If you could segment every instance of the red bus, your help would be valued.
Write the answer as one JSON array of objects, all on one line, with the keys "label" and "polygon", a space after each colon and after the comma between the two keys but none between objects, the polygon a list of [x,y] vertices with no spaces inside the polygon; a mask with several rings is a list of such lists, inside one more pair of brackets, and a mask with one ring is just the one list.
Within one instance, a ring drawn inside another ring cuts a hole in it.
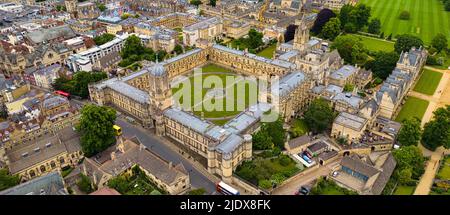
[{"label": "red bus", "polygon": [[70,98],[70,94],[66,92],[60,90],[56,90],[58,91],[54,91],[56,92],[54,93],[65,97],[69,99]]},{"label": "red bus", "polygon": [[218,192],[224,195],[240,195],[239,191],[230,186],[222,181],[216,184],[216,188],[217,192]]}]

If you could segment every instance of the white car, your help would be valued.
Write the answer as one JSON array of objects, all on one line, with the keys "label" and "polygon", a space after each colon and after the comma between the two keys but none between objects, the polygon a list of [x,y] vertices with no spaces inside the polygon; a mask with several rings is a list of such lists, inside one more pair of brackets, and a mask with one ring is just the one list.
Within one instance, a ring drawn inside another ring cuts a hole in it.
[{"label": "white car", "polygon": [[332,174],[333,177],[337,177],[339,173],[336,171],[335,170]]}]

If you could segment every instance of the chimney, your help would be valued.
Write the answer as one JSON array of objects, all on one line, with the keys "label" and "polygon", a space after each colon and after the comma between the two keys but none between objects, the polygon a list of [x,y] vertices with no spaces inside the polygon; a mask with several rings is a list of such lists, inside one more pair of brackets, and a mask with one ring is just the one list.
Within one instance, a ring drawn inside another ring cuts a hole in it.
[{"label": "chimney", "polygon": [[110,156],[112,161],[114,161],[116,159],[116,155],[114,150],[113,152],[111,152]]},{"label": "chimney", "polygon": [[169,164],[169,170],[173,169],[172,168],[172,164],[173,166],[172,161],[170,161]]}]

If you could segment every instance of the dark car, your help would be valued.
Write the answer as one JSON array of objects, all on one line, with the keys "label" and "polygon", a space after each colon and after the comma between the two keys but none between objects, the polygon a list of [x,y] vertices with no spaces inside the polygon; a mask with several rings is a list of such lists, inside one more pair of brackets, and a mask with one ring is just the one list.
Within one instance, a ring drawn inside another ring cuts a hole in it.
[{"label": "dark car", "polygon": [[306,187],[302,186],[295,194],[296,195],[308,195],[310,191],[310,189]]}]

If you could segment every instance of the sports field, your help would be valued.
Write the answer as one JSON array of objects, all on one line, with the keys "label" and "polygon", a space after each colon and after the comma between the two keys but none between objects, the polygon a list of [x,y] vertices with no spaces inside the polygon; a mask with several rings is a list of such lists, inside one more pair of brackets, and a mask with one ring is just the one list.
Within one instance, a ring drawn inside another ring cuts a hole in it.
[{"label": "sports field", "polygon": [[414,91],[429,95],[433,95],[443,75],[442,73],[424,69],[419,80],[415,86]]},{"label": "sports field", "polygon": [[374,38],[366,36],[358,35],[355,34],[354,36],[359,38],[360,40],[368,50],[373,51],[382,51],[389,52],[394,51],[394,45],[395,43],[390,41],[384,40],[378,38]]},{"label": "sports field", "polygon": [[406,101],[397,117],[396,117],[395,121],[400,122],[401,122],[405,119],[415,117],[419,118],[421,120],[429,104],[429,102],[415,97],[410,96]]},{"label": "sports field", "polygon": [[[257,86],[256,82],[252,82],[247,80],[239,79],[244,77],[237,74],[230,70],[213,64],[210,64],[203,67],[201,76],[194,73],[188,78],[178,81],[180,84],[176,87],[172,88],[174,99],[179,101],[182,106],[186,100],[186,107],[191,107],[194,114],[209,120],[219,125],[225,124],[229,119],[245,110],[249,106],[256,103],[257,97]],[[203,80],[199,83],[195,82],[197,76],[201,78],[196,80]],[[181,94],[182,90],[188,90],[185,94]],[[187,101],[188,97],[186,96],[190,96],[190,101]],[[253,93],[249,92],[252,88]],[[187,85],[191,85],[190,89]],[[249,99],[251,95],[253,99]]]},{"label": "sports field", "polygon": [[[386,36],[392,32],[393,36],[405,33],[417,35],[427,44],[429,44],[435,35],[440,32],[447,36],[450,41],[450,12],[445,11],[441,0],[360,0],[360,3],[364,3],[372,8],[372,17],[376,17],[381,20],[382,30]],[[399,14],[403,11],[408,11],[411,17],[410,20],[399,20]]]}]

